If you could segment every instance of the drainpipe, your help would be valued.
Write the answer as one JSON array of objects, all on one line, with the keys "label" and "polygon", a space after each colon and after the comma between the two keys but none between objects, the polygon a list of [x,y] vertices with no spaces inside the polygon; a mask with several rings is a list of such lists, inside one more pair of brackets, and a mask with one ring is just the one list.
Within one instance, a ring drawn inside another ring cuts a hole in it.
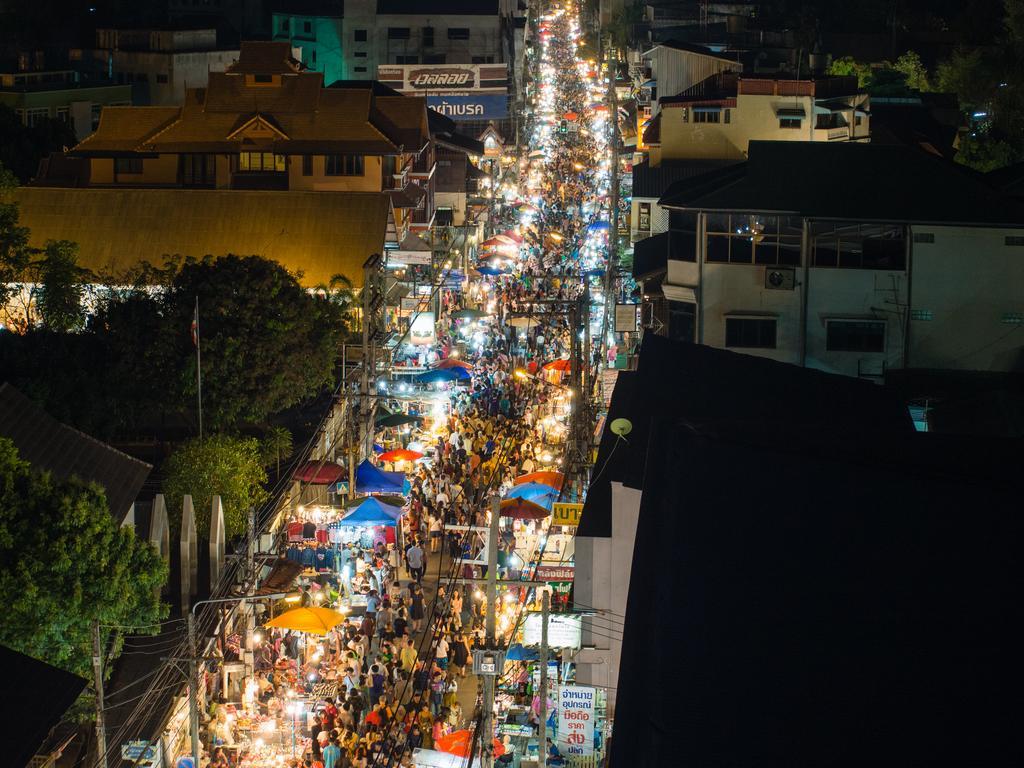
[{"label": "drainpipe", "polygon": [[809,283],[809,262],[811,257],[810,246],[810,230],[808,221],[805,217],[802,221],[801,252],[801,259],[803,266],[803,278],[801,284],[800,334],[800,366],[806,367],[807,354]]},{"label": "drainpipe", "polygon": [[704,321],[703,276],[706,246],[706,214],[702,212],[698,214],[697,231],[696,255],[698,267],[698,283],[696,291],[697,307],[696,317],[697,325],[697,344],[704,344]]},{"label": "drainpipe", "polygon": [[903,360],[902,364],[905,369],[910,367],[911,335],[912,282],[913,227],[907,226],[905,230],[905,248],[906,292],[907,298],[902,320],[903,329]]}]

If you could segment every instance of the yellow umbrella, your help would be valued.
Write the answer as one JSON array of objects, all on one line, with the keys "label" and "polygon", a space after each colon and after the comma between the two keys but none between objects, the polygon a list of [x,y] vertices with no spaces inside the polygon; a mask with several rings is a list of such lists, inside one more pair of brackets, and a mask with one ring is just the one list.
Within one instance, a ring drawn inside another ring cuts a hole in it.
[{"label": "yellow umbrella", "polygon": [[288,611],[267,622],[265,626],[323,635],[345,620],[345,615],[330,609],[319,607],[300,607]]}]

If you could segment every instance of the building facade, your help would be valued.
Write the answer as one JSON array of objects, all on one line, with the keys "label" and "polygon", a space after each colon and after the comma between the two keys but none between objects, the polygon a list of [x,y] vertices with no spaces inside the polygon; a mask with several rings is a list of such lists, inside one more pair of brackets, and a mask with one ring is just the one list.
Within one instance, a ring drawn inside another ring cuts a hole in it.
[{"label": "building facade", "polygon": [[1002,371],[1019,369],[1024,355],[1024,210],[1014,201],[950,162],[914,149],[853,144],[837,145],[779,142],[754,142],[749,161],[674,185],[660,202],[670,211],[669,231],[650,243],[661,250],[661,265],[646,254],[645,325],[671,337],[853,376],[879,378],[893,368],[928,368]]},{"label": "building facade", "polygon": [[216,29],[97,29],[97,48],[90,50],[72,51],[72,58],[85,68],[106,73],[115,82],[131,86],[133,105],[178,106],[183,104],[188,88],[202,88],[211,72],[222,72],[239,58],[239,48],[218,46]]},{"label": "building facade", "polygon": [[72,126],[78,139],[82,140],[90,136],[98,125],[102,108],[109,106],[125,106],[131,104],[131,87],[101,80],[83,80],[77,71],[32,71],[25,72],[0,73],[0,103],[5,104],[13,109],[25,125],[30,126],[43,119],[56,119],[65,121]]},{"label": "building facade", "polygon": [[300,9],[306,11],[277,10],[272,15],[272,39],[276,41],[287,41],[291,46],[294,54],[307,70],[323,73],[324,83],[329,86],[339,80],[352,79],[352,73],[346,71],[343,49],[344,27],[340,2],[335,10],[327,5]]}]

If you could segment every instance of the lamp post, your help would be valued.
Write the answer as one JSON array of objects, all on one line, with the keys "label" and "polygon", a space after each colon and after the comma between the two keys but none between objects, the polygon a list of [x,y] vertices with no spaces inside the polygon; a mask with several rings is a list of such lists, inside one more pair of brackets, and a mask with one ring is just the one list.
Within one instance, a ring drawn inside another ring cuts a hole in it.
[{"label": "lamp post", "polygon": [[196,610],[200,605],[209,604],[240,603],[257,599],[275,599],[288,597],[288,593],[281,593],[263,595],[248,595],[235,597],[200,600],[193,604],[187,615],[187,628],[190,653],[189,664],[189,696],[190,716],[191,750],[196,767],[200,765],[199,710],[199,670],[198,643],[195,624]]}]

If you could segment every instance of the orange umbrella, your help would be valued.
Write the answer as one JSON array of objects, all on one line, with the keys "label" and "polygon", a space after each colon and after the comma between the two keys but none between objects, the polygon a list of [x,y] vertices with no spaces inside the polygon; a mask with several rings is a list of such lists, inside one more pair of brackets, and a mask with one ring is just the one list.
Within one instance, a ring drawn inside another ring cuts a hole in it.
[{"label": "orange umbrella", "polygon": [[471,371],[473,368],[472,364],[453,357],[447,357],[436,365],[434,369],[443,369],[455,367],[460,367]]},{"label": "orange umbrella", "polygon": [[570,121],[574,121],[578,119],[578,114],[574,112],[570,111],[563,115],[563,119]]},{"label": "orange umbrella", "polygon": [[[469,757],[472,740],[472,732],[468,730],[459,730],[440,737],[435,741],[435,749],[464,758]],[[493,742],[494,757],[500,757],[505,751],[502,742],[495,738]]]},{"label": "orange umbrella", "polygon": [[396,449],[380,454],[379,459],[386,462],[409,461],[414,461],[423,457],[422,453],[406,449]]},{"label": "orange umbrella", "polygon": [[571,361],[567,359],[558,359],[548,363],[543,366],[544,370],[564,372],[569,372],[571,367]]},{"label": "orange umbrella", "polygon": [[537,471],[520,476],[514,480],[514,485],[519,485],[533,482],[549,486],[560,491],[564,481],[564,476],[561,472],[553,471]]},{"label": "orange umbrella", "polygon": [[520,498],[511,498],[500,501],[501,517],[508,517],[521,520],[539,520],[549,516],[551,513],[536,503]]}]

